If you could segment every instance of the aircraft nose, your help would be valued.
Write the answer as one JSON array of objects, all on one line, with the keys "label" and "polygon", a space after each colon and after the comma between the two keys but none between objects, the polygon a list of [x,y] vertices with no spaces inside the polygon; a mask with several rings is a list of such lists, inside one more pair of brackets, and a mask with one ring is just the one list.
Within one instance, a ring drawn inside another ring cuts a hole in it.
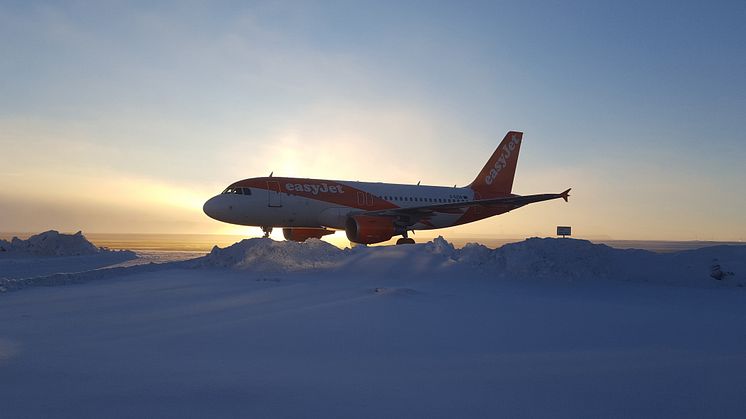
[{"label": "aircraft nose", "polygon": [[221,210],[221,206],[219,202],[219,196],[215,196],[206,201],[203,206],[203,212],[210,217],[216,220],[221,221],[220,216]]}]

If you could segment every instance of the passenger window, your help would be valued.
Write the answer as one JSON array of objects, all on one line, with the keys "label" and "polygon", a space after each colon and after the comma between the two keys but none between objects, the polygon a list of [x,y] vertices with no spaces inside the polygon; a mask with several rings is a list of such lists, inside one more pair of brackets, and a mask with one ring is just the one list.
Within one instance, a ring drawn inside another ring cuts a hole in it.
[{"label": "passenger window", "polygon": [[245,195],[251,195],[251,192],[250,188],[242,188],[244,196]]},{"label": "passenger window", "polygon": [[233,193],[236,194],[243,194],[242,189],[243,188],[234,188]]}]

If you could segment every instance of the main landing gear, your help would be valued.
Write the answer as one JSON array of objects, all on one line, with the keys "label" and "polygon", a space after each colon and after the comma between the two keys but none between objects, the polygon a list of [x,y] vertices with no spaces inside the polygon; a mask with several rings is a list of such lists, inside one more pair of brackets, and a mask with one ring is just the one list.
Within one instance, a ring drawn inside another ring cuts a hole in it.
[{"label": "main landing gear", "polygon": [[264,233],[263,238],[269,238],[270,235],[273,229],[273,227],[269,226],[264,226],[260,228],[263,232]]},{"label": "main landing gear", "polygon": [[397,240],[396,245],[411,244],[415,244],[415,243],[414,239],[408,237],[408,233],[406,231],[403,233],[403,237]]}]

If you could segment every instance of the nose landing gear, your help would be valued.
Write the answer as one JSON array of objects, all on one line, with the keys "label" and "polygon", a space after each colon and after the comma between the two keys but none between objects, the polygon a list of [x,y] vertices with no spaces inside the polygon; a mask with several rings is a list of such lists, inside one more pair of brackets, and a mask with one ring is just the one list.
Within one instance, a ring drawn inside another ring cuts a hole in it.
[{"label": "nose landing gear", "polygon": [[269,238],[270,235],[273,229],[273,227],[269,226],[262,226],[261,228],[263,232],[264,233],[263,238]]}]

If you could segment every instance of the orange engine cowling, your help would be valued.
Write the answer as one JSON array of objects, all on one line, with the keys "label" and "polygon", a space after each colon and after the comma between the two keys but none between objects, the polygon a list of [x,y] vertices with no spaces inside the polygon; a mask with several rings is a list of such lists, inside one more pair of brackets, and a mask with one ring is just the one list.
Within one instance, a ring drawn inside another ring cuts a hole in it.
[{"label": "orange engine cowling", "polygon": [[362,244],[370,244],[377,243],[389,240],[397,231],[392,218],[388,217],[372,216],[367,216],[361,215],[348,218],[346,222],[346,235],[351,242]]},{"label": "orange engine cowling", "polygon": [[322,228],[283,228],[283,235],[286,240],[294,241],[299,242],[303,242],[310,238],[315,238],[319,239],[326,235],[333,234],[335,231]]}]

